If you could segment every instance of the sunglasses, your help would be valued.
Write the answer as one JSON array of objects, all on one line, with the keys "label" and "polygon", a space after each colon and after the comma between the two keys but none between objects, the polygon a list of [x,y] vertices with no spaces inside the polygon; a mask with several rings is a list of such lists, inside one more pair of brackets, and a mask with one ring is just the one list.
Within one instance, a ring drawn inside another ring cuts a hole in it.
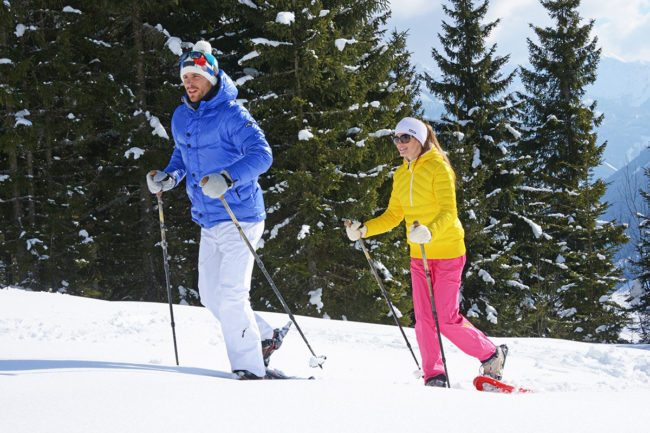
[{"label": "sunglasses", "polygon": [[396,146],[399,143],[405,144],[409,142],[413,137],[412,135],[408,134],[401,134],[403,135],[393,137],[393,142]]}]

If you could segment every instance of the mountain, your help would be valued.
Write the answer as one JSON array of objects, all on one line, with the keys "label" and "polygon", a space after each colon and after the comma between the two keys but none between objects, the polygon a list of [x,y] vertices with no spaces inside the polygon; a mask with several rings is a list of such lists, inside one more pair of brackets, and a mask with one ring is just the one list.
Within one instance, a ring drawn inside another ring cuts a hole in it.
[{"label": "mountain", "polygon": [[650,63],[634,62],[623,62],[612,58],[604,57],[601,61],[598,71],[598,78],[595,84],[587,89],[587,96],[598,102],[598,111],[604,113],[605,117],[598,131],[600,141],[607,141],[607,146],[603,157],[604,161],[602,165],[595,170],[595,175],[602,178],[607,178],[616,170],[621,168],[634,159],[650,144]]},{"label": "mountain", "polygon": [[[316,353],[329,355],[322,370],[308,368],[309,351],[295,329],[288,334],[270,365],[294,374],[315,374],[316,380],[232,381],[220,328],[206,308],[174,305],[180,364],[175,365],[167,303],[111,302],[68,295],[0,288],[0,408],[0,425],[6,433],[104,433],[127,432],[150,433],[220,432],[257,433],[325,433],[454,431],[471,433],[642,432],[648,427],[644,416],[650,396],[650,345],[593,344],[551,339],[493,338],[497,344],[508,344],[510,351],[505,371],[507,381],[535,388],[534,394],[507,395],[479,393],[470,384],[480,364],[444,340],[452,389],[428,388],[411,373],[417,368],[396,326],[296,317]],[[280,313],[260,313],[271,323],[284,324],[288,318]],[[417,351],[413,329],[407,327],[406,334]]]},{"label": "mountain", "polygon": [[607,191],[602,200],[610,204],[610,207],[602,217],[606,220],[615,220],[628,225],[626,232],[630,238],[629,242],[622,247],[615,257],[625,271],[625,275],[629,278],[633,277],[634,271],[631,267],[630,259],[634,260],[637,255],[635,247],[639,239],[638,220],[636,216],[637,212],[647,214],[646,204],[639,193],[640,189],[648,190],[648,181],[644,173],[644,168],[650,168],[650,149],[644,148],[639,155],[618,171],[606,179],[608,186]]},{"label": "mountain", "polygon": [[[595,176],[605,179],[634,159],[646,148],[650,145],[650,63],[638,62],[625,62],[609,57],[603,57],[599,65],[597,81],[586,89],[586,101],[597,100],[597,110],[605,115],[604,121],[597,130],[600,143],[607,142],[602,164],[594,170]],[[426,119],[438,119],[444,111],[442,104],[423,85],[421,96]],[[510,91],[524,91],[521,84],[517,78]],[[429,75],[437,77],[439,72],[427,68]],[[420,70],[425,69],[419,66]]]}]

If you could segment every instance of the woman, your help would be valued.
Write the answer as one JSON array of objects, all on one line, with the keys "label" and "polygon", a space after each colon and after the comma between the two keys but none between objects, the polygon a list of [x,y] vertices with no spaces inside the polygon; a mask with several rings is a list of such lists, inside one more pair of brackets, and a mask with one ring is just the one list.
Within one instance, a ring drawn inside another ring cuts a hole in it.
[{"label": "woman", "polygon": [[413,300],[416,321],[415,330],[422,358],[425,385],[443,387],[447,384],[423,263],[420,243],[424,246],[433,286],[435,302],[441,333],[467,354],[482,361],[482,373],[500,380],[508,348],[504,345],[498,347],[459,313],[459,302],[461,278],[465,261],[464,231],[458,217],[456,205],[455,174],[445,153],[441,148],[431,127],[418,119],[406,117],[397,124],[393,140],[404,161],[394,175],[392,192],[387,209],[383,214],[364,223],[354,222],[346,227],[347,236],[353,241],[387,232],[397,226],[404,219],[406,223],[408,243],[410,247]]}]

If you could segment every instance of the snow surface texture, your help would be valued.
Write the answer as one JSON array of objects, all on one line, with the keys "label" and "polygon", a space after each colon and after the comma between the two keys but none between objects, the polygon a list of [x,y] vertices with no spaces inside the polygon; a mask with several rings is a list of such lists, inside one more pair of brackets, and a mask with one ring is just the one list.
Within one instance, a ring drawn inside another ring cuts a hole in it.
[{"label": "snow surface texture", "polygon": [[[15,433],[64,432],[68,433],[273,432],[356,432],[390,433],[401,432],[526,433],[549,432],[647,432],[644,416],[650,396],[650,346],[588,344],[549,339],[495,338],[493,342],[511,347],[504,378],[510,383],[536,389],[534,394],[502,395],[476,392],[471,385],[479,364],[446,341],[445,350],[453,389],[427,388],[412,373],[416,366],[396,326],[296,317],[317,355],[327,355],[323,369],[309,368],[310,353],[296,330],[292,328],[270,365],[291,374],[316,376],[316,381],[264,381],[242,382],[232,380],[219,326],[205,308],[174,305],[180,365],[175,366],[168,305],[163,303],[109,302],[53,293],[31,292],[10,288],[0,290],[0,431]],[[284,314],[261,313],[272,325],[281,326],[288,320]],[[413,328],[404,329],[418,357]]]}]

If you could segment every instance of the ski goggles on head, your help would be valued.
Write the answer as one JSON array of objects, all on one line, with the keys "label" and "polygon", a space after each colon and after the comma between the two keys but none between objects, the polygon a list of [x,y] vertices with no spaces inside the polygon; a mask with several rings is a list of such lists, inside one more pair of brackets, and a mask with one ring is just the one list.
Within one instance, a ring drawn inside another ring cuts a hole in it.
[{"label": "ski goggles on head", "polygon": [[216,73],[215,68],[216,70],[217,61],[215,57],[211,54],[197,51],[191,51],[183,54],[180,59],[179,64],[180,69],[189,66],[195,66],[200,68],[205,71],[214,76]]},{"label": "ski goggles on head", "polygon": [[403,134],[399,136],[394,136],[392,139],[394,144],[396,145],[400,143],[405,144],[409,142],[413,137],[412,135],[408,134]]}]

